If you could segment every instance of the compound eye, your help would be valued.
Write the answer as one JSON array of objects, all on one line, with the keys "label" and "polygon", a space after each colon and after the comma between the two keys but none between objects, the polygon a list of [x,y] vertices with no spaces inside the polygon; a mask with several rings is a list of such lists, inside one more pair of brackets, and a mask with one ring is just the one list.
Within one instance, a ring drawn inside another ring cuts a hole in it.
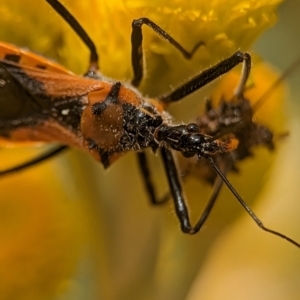
[{"label": "compound eye", "polygon": [[199,134],[193,134],[195,135],[191,135],[189,138],[189,142],[193,144],[194,145],[199,145],[203,143],[204,142],[203,135]]},{"label": "compound eye", "polygon": [[195,123],[191,123],[187,125],[186,128],[189,133],[195,133],[199,132],[199,128],[197,124]]}]

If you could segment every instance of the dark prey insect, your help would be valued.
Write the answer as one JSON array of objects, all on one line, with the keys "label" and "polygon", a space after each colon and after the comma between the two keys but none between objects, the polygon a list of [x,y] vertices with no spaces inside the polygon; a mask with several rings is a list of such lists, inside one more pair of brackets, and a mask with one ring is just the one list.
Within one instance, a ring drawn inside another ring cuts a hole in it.
[{"label": "dark prey insect", "polygon": [[[205,112],[197,118],[195,122],[199,127],[201,133],[216,137],[222,137],[224,140],[228,136],[237,140],[237,147],[231,151],[226,153],[220,154],[219,153],[214,156],[214,161],[224,173],[232,172],[239,173],[238,163],[248,158],[253,156],[253,150],[261,145],[271,151],[275,148],[274,134],[271,129],[264,125],[259,123],[254,116],[258,109],[268,100],[271,95],[282,82],[286,78],[299,67],[300,58],[288,68],[285,71],[253,104],[242,93],[238,97],[234,95],[229,100],[221,99],[217,105],[213,104],[212,99],[206,99]],[[178,156],[181,171],[184,175],[184,179],[190,176],[194,176],[199,179],[214,185],[212,194],[204,210],[201,226],[204,224],[220,192],[223,182],[217,175],[213,168],[208,164],[206,160],[184,159]],[[277,136],[278,138],[286,135],[285,133]],[[166,194],[165,198],[169,197]]]},{"label": "dark prey insect", "polygon": [[[229,100],[222,99],[218,105],[214,105],[211,99],[206,99],[205,112],[195,119],[201,133],[216,137],[218,136],[223,139],[233,138],[237,140],[237,147],[231,151],[223,154],[217,153],[214,157],[214,161],[219,168],[225,173],[232,172],[239,172],[237,163],[246,159],[252,156],[254,148],[259,146],[263,146],[270,150],[274,150],[274,139],[273,132],[267,127],[259,123],[253,118],[254,114],[254,110],[249,100],[242,95],[239,97],[234,96]],[[201,226],[205,222],[220,192],[223,182],[207,162],[206,160],[197,160],[193,158],[187,159],[183,159],[178,156],[180,168],[185,177],[194,176],[199,179],[214,185],[212,194],[205,209],[204,217]]]},{"label": "dark prey insect", "polygon": [[[78,77],[63,68],[44,59],[10,45],[1,43],[0,74],[0,138],[11,143],[27,141],[36,142],[58,142],[65,145],[78,147],[88,152],[107,168],[117,159],[128,151],[136,151],[146,189],[153,204],[160,204],[156,197],[144,149],[150,148],[161,156],[173,199],[176,213],[184,233],[194,234],[200,230],[203,215],[195,226],[191,225],[188,210],[175,164],[172,151],[180,152],[184,157],[194,157],[206,159],[241,204],[258,225],[264,230],[285,239],[300,248],[299,244],[285,235],[265,227],[235,190],[215,163],[212,157],[220,153],[226,153],[234,149],[236,145],[234,138],[223,141],[213,136],[201,133],[198,125],[194,123],[175,125],[170,116],[164,109],[168,103],[177,102],[230,70],[240,63],[244,66],[237,94],[241,95],[251,67],[251,55],[239,51],[212,67],[204,71],[173,91],[153,99],[146,99],[122,82],[110,82],[103,80],[98,72],[98,56],[94,44],[81,26],[62,4],[56,0],[46,0],[68,24],[69,24],[90,50],[90,66],[84,77]],[[157,25],[147,18],[132,21],[132,63],[134,75],[131,85],[138,87],[143,77],[142,25],[146,25],[171,44],[186,58],[190,58],[204,42],[198,42],[190,53]],[[33,165],[62,151],[67,146],[62,146],[23,165],[6,171],[2,171],[2,175]]]}]

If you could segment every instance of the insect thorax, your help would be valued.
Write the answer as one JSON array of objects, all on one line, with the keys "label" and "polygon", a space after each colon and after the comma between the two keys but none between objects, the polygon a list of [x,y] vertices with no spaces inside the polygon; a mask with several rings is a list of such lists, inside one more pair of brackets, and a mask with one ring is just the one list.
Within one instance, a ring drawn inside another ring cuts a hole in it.
[{"label": "insect thorax", "polygon": [[92,153],[94,157],[102,162],[105,167],[109,167],[110,163],[122,154],[130,150],[137,151],[150,147],[155,148],[157,144],[154,137],[155,130],[163,123],[163,118],[154,106],[141,98],[133,91],[117,83],[105,89],[94,92],[89,94],[89,103],[83,113],[81,121],[81,131],[87,143],[87,146]]}]

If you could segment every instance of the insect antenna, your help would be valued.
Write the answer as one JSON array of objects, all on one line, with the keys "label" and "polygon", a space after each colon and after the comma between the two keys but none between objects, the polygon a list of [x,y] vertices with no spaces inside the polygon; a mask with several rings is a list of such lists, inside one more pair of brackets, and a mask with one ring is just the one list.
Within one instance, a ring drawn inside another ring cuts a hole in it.
[{"label": "insect antenna", "polygon": [[277,231],[268,228],[264,226],[262,222],[260,220],[251,209],[245,202],[231,184],[226,177],[222,172],[217,166],[213,160],[212,157],[208,156],[206,158],[223,181],[238,201],[243,207],[250,216],[261,229],[272,234],[284,239],[296,246],[296,247],[300,248],[300,244],[295,241],[287,236]]}]

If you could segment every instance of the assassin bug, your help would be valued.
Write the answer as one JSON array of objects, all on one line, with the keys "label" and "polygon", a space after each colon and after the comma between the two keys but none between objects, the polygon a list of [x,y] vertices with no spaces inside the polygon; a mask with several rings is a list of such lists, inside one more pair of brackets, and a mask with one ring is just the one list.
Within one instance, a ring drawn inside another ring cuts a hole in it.
[{"label": "assassin bug", "polygon": [[[248,77],[251,66],[251,56],[247,53],[237,52],[230,57],[201,73],[170,93],[153,99],[145,99],[135,91],[119,82],[110,82],[102,80],[98,70],[98,56],[94,44],[82,27],[58,0],[46,0],[74,30],[90,50],[90,66],[84,77],[78,77],[57,65],[7,44],[1,44],[2,52],[6,54],[0,59],[0,103],[2,108],[0,116],[0,135],[2,139],[11,142],[29,141],[34,142],[58,142],[83,149],[88,152],[106,168],[127,151],[137,151],[139,164],[150,199],[153,204],[160,204],[156,197],[152,182],[144,149],[149,148],[160,153],[168,180],[170,190],[174,200],[175,210],[183,232],[191,234],[198,232],[202,224],[202,215],[195,226],[191,225],[177,170],[171,150],[177,151],[188,157],[204,158],[210,163],[215,171],[258,225],[264,230],[285,239],[300,248],[299,244],[283,234],[265,227],[235,190],[214,162],[212,156],[218,153],[225,153],[235,148],[235,140],[222,141],[215,137],[200,133],[198,125],[194,123],[179,125],[174,125],[169,114],[164,110],[167,104],[178,101],[230,70],[240,63],[244,65],[240,83],[237,90],[237,95],[241,96],[243,87]],[[138,87],[143,77],[142,25],[148,26],[171,44],[187,58],[191,58],[195,52],[203,43],[199,41],[191,52],[187,51],[169,35],[148,18],[133,20],[131,41],[132,47],[132,62],[134,77],[131,83],[134,87]],[[63,146],[26,164],[27,167],[52,156],[66,148]],[[1,172],[5,174],[24,167],[25,165]],[[8,99],[13,105],[7,106]]]}]

